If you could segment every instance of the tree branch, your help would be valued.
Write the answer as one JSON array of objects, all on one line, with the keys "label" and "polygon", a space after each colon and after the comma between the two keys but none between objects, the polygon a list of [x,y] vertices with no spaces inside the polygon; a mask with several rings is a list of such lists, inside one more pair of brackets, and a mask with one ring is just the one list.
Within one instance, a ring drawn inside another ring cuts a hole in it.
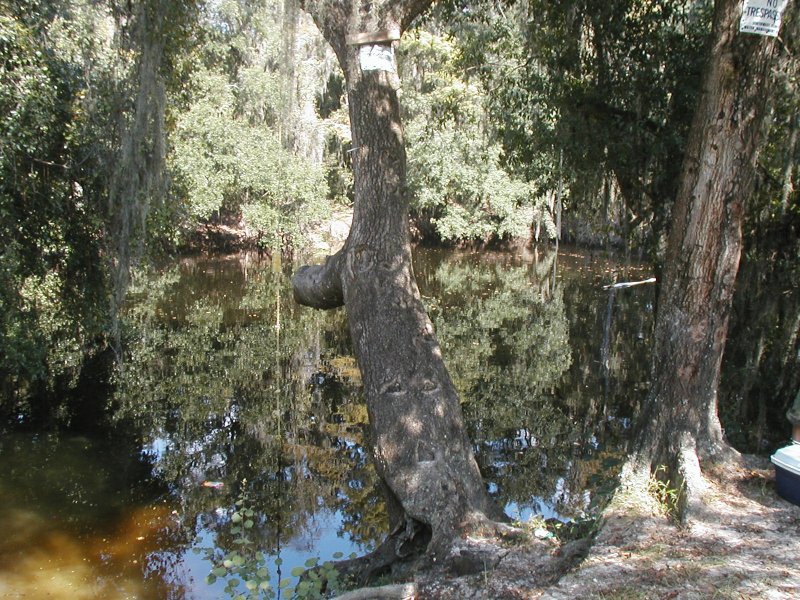
[{"label": "tree branch", "polygon": [[296,302],[302,305],[320,309],[330,309],[343,306],[344,302],[340,271],[343,255],[342,250],[333,256],[329,256],[323,265],[304,266],[299,268],[292,278],[293,295]]},{"label": "tree branch", "polygon": [[433,0],[402,0],[392,4],[392,13],[396,19],[400,24],[401,32],[405,32],[416,18],[425,11],[433,4]]},{"label": "tree branch", "polygon": [[416,597],[417,589],[415,583],[390,585],[372,588],[363,588],[349,592],[336,597],[334,600],[409,600]]}]

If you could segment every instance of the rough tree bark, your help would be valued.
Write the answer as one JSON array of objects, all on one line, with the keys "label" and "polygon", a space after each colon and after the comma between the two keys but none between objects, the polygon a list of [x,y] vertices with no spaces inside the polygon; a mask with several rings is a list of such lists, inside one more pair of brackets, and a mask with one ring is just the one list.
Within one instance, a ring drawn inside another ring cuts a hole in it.
[{"label": "rough tree bark", "polygon": [[336,53],[346,79],[351,125],[355,196],[352,229],[343,249],[320,266],[302,266],[292,279],[295,298],[300,304],[325,309],[345,306],[354,349],[362,375],[369,415],[375,468],[383,482],[388,500],[391,534],[376,556],[373,571],[396,560],[421,555],[429,562],[444,556],[454,535],[467,524],[499,516],[486,492],[464,425],[459,399],[444,363],[438,343],[414,279],[409,238],[405,153],[395,75],[384,71],[361,71],[358,42],[371,37],[390,47],[413,19],[429,6],[432,0],[378,1],[373,2],[308,0],[302,3]]},{"label": "rough tree bark", "polygon": [[754,186],[757,155],[767,124],[770,72],[776,45],[772,38],[738,32],[743,2],[739,0],[716,0],[710,57],[684,160],[672,221],[658,305],[652,371],[652,386],[640,419],[641,427],[627,473],[647,473],[664,464],[677,482],[684,484],[682,516],[687,517],[697,508],[705,486],[699,461],[730,458],[734,452],[726,443],[717,413],[717,395],[721,362],[726,338],[732,296],[741,253],[744,205]]}]

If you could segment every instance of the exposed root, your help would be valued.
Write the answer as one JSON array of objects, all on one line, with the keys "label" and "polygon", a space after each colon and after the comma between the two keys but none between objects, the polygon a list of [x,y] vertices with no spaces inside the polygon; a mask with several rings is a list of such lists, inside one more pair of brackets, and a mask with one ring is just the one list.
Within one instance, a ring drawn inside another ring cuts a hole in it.
[{"label": "exposed root", "polygon": [[576,570],[542,593],[521,596],[562,600],[578,598],[673,598],[689,600],[704,598],[770,598],[788,600],[800,595],[800,576],[795,567],[795,558],[800,550],[800,542],[796,534],[800,519],[800,510],[775,496],[772,470],[767,462],[743,456],[743,466],[720,463],[702,463],[704,488],[702,492],[705,504],[701,511],[690,510],[689,526],[681,526],[652,511],[658,505],[647,492],[648,471],[632,470],[626,480],[604,514],[604,523],[588,556]]},{"label": "exposed root", "polygon": [[347,600],[358,598],[387,598],[404,597],[389,595],[402,593],[413,588],[400,586],[365,587],[386,576],[398,581],[413,577],[419,578],[462,577],[485,573],[496,568],[509,551],[509,547],[523,545],[530,541],[530,535],[524,530],[505,523],[496,522],[479,513],[468,515],[453,535],[445,535],[440,532],[439,539],[433,540],[431,527],[409,518],[393,530],[376,550],[364,556],[336,562],[335,567],[342,577],[360,588],[351,593],[360,595],[342,595]]},{"label": "exposed root", "polygon": [[412,600],[417,597],[418,590],[416,584],[412,583],[406,583],[369,588],[363,588],[345,593],[332,600]]},{"label": "exposed root", "polygon": [[709,488],[708,484],[702,472],[698,455],[693,445],[683,444],[678,455],[678,461],[675,478],[679,483],[679,499],[677,507],[678,516],[683,524],[689,525],[692,518],[703,510],[704,500]]},{"label": "exposed root", "polygon": [[646,513],[667,516],[686,527],[691,527],[695,517],[703,517],[708,500],[709,483],[703,471],[717,465],[726,465],[733,470],[744,466],[745,458],[726,443],[714,444],[713,448],[699,448],[690,434],[684,433],[661,448],[660,452],[644,453],[640,451],[631,455],[622,470],[620,477],[620,483],[606,512],[613,511],[615,506],[624,506],[629,498],[639,508],[645,507]]},{"label": "exposed root", "polygon": [[394,529],[374,551],[363,556],[335,562],[335,567],[342,577],[359,586],[368,586],[382,577],[389,576],[396,580],[401,580],[425,566],[425,552],[431,540],[430,528],[422,523],[409,519]]}]

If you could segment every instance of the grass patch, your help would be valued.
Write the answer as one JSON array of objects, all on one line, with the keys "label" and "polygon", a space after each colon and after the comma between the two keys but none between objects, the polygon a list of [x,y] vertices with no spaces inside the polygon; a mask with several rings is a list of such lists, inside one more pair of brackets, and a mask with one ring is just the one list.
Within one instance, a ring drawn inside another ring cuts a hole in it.
[{"label": "grass patch", "polygon": [[662,465],[655,469],[648,483],[648,491],[656,501],[661,515],[666,517],[675,522],[680,521],[680,504],[683,490],[683,486],[674,486],[666,475],[668,471],[666,466]]}]

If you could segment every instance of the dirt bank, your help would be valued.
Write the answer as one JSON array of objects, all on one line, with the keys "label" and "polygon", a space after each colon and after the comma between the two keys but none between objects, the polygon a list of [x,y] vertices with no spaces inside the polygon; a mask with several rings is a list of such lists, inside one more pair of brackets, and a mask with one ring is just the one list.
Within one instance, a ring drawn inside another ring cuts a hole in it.
[{"label": "dirt bank", "polygon": [[775,495],[774,472],[766,459],[747,457],[740,466],[707,469],[709,488],[704,510],[683,527],[671,521],[658,501],[649,493],[618,494],[604,514],[594,539],[565,542],[546,537],[536,524],[523,529],[525,535],[504,539],[476,534],[462,540],[454,553],[464,556],[464,567],[471,575],[458,575],[459,563],[417,579],[415,583],[416,597],[427,600],[502,599],[541,599],[565,600],[584,599],[625,600],[668,599],[800,599],[800,509]]}]

